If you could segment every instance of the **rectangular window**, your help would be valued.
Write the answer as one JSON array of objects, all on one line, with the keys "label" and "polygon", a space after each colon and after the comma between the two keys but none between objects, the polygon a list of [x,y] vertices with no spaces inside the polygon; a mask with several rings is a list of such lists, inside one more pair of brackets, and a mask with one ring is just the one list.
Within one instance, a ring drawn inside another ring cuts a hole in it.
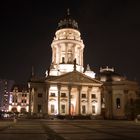
[{"label": "rectangular window", "polygon": [[96,94],[91,94],[91,98],[94,99],[96,98]]},{"label": "rectangular window", "polygon": [[42,111],[42,106],[38,104],[38,113],[41,113]]},{"label": "rectangular window", "polygon": [[50,93],[51,98],[52,97],[55,97],[55,93]]},{"label": "rectangular window", "polygon": [[54,113],[55,110],[54,105],[51,105],[51,113]]},{"label": "rectangular window", "polygon": [[95,106],[93,104],[92,109],[92,113],[95,114]]},{"label": "rectangular window", "polygon": [[61,97],[66,97],[66,93],[61,93]]},{"label": "rectangular window", "polygon": [[86,112],[86,106],[84,105],[82,105],[82,114],[85,114]]},{"label": "rectangular window", "polygon": [[26,103],[26,100],[24,99],[23,98],[21,102],[23,103]]},{"label": "rectangular window", "polygon": [[82,98],[86,98],[86,94],[82,94]]},{"label": "rectangular window", "polygon": [[42,93],[38,93],[38,97],[41,98],[42,97]]},{"label": "rectangular window", "polygon": [[117,109],[120,109],[121,107],[120,102],[120,98],[118,98],[117,97],[116,102]]},{"label": "rectangular window", "polygon": [[65,113],[65,105],[61,105],[61,113]]}]

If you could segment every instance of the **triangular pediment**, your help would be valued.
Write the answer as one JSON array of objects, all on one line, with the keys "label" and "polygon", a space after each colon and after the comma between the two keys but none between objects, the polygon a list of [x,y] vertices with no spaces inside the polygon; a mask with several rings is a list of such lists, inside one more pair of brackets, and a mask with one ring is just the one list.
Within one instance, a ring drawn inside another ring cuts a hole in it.
[{"label": "triangular pediment", "polygon": [[91,78],[88,76],[87,76],[84,74],[77,71],[73,71],[68,73],[67,73],[60,76],[59,76],[48,78],[47,82],[60,83],[74,83],[77,84],[75,83],[79,84],[77,83],[84,84],[101,84],[103,83],[95,79]]}]

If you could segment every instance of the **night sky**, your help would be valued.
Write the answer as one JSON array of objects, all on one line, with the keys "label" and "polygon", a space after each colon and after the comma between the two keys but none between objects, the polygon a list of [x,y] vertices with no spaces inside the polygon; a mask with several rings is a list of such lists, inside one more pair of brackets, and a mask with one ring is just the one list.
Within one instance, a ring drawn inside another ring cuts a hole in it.
[{"label": "night sky", "polygon": [[37,75],[44,76],[46,70],[50,66],[51,60],[51,43],[53,39],[59,20],[63,18],[66,14],[67,7],[68,9],[69,7],[71,15],[78,22],[80,31],[85,45],[84,54],[84,65],[90,64],[92,70],[99,73],[99,67],[109,65],[107,66],[115,68],[116,72],[128,77],[128,79],[132,80],[136,80],[140,82],[140,50],[139,52],[140,44],[140,2],[137,0],[79,0],[67,0],[47,1],[35,0],[29,1],[21,0],[17,1],[13,0],[3,0],[3,2],[0,2],[0,78],[8,79],[12,79],[19,83],[24,83],[28,80],[31,73],[31,68],[33,64]]}]

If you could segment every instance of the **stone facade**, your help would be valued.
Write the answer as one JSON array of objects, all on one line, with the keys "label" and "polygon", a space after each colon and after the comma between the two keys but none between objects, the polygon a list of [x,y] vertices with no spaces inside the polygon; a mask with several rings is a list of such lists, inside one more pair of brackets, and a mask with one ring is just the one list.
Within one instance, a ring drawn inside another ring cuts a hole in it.
[{"label": "stone facade", "polygon": [[24,113],[29,112],[29,92],[27,87],[25,88],[26,87],[22,87],[18,85],[14,86],[13,87],[13,88],[10,94],[9,105],[9,111],[12,112],[16,113],[16,112],[20,113]]},{"label": "stone facade", "polygon": [[128,102],[133,99],[134,101],[137,97],[137,93],[139,92],[139,87],[137,83],[132,81],[128,81],[127,79],[120,75],[115,73],[113,68],[111,69],[109,68],[101,69],[100,73],[95,77],[95,73],[90,69],[89,64],[86,69],[84,73],[83,60],[84,44],[79,31],[77,22],[68,14],[66,18],[60,21],[58,25],[58,30],[56,31],[54,39],[51,45],[52,49],[52,62],[49,70],[46,71],[46,77],[40,79],[36,77],[33,71],[30,81],[28,83],[30,95],[29,98],[29,111],[31,115],[35,114],[39,116],[46,115],[52,116],[56,115],[69,116],[101,116],[108,119],[118,118],[125,118],[125,107]]}]

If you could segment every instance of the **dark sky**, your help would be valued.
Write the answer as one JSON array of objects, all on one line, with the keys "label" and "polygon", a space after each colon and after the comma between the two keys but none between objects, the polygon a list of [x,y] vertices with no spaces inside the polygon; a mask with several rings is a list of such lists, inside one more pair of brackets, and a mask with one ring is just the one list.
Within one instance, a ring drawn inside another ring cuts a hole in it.
[{"label": "dark sky", "polygon": [[128,77],[131,80],[137,79],[140,83],[140,50],[139,52],[140,44],[140,2],[137,0],[68,0],[46,1],[37,0],[27,1],[21,0],[17,1],[13,0],[4,0],[0,4],[0,78],[14,79],[17,82],[26,82],[30,76],[31,70],[32,65],[34,65],[36,73],[41,76],[45,75],[45,72],[48,68],[51,62],[51,43],[53,39],[59,20],[66,14],[66,9],[70,7],[70,12],[73,18],[78,22],[80,31],[85,45],[84,54],[84,64],[90,64],[91,68],[96,72],[98,72],[100,67],[108,65],[110,67],[114,67],[117,72]]}]

